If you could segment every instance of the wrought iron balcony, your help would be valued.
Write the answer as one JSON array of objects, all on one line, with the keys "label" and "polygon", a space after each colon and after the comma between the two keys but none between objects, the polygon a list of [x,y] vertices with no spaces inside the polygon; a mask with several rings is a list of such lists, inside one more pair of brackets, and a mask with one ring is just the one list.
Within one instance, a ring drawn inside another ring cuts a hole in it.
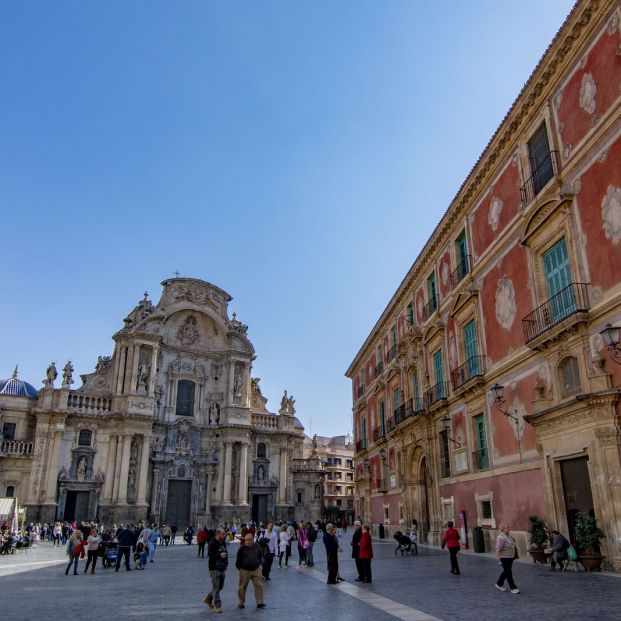
[{"label": "wrought iron balcony", "polygon": [[424,393],[424,398],[425,406],[429,407],[441,400],[446,399],[448,391],[447,388],[447,382],[441,381],[437,383]]},{"label": "wrought iron balcony", "polygon": [[424,412],[424,402],[420,399],[412,398],[394,410],[394,424],[397,425],[408,418],[414,416],[418,415]]},{"label": "wrought iron balcony", "polygon": [[431,316],[438,308],[438,299],[437,295],[433,295],[429,301],[423,308],[422,317],[423,315],[423,321],[427,321]]},{"label": "wrought iron balcony", "polygon": [[474,469],[478,471],[485,470],[489,469],[489,453],[487,448],[483,448],[472,453]]},{"label": "wrought iron balcony", "polygon": [[384,437],[385,437],[385,425],[380,425],[374,428],[372,433],[373,441],[375,442]]},{"label": "wrought iron balcony", "polygon": [[394,417],[390,417],[385,423],[386,433],[388,433],[394,429],[396,425],[396,423]]},{"label": "wrought iron balcony", "polygon": [[384,368],[384,364],[383,361],[380,361],[375,367],[375,376],[378,377],[382,373]]},{"label": "wrought iron balcony", "polygon": [[531,203],[552,177],[556,176],[558,172],[557,157],[557,151],[550,151],[547,156],[532,173],[531,177],[523,185],[520,190],[521,200],[521,208],[524,209],[527,205]]},{"label": "wrought iron balcony", "polygon": [[365,385],[363,384],[361,384],[358,388],[357,394],[358,398],[362,397],[364,395],[365,391]]},{"label": "wrought iron balcony", "polygon": [[588,283],[572,283],[522,319],[523,332],[525,344],[528,344],[535,339],[573,315],[580,313],[588,312],[590,307]]},{"label": "wrought iron balcony", "polygon": [[483,376],[486,371],[486,356],[473,356],[458,368],[451,372],[451,379],[453,390],[455,390],[462,386],[474,378]]},{"label": "wrought iron balcony", "polygon": [[464,259],[456,268],[451,274],[450,279],[451,287],[453,290],[470,271],[471,267],[471,259],[470,255],[466,255]]}]

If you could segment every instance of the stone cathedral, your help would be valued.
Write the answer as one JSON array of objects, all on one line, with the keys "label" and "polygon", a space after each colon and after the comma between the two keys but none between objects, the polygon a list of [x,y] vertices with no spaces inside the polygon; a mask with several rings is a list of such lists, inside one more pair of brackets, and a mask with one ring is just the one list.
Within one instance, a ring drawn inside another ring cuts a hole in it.
[{"label": "stone cathedral", "polygon": [[75,390],[71,361],[58,373],[54,362],[48,367],[43,387],[38,391],[18,377],[17,369],[12,378],[0,381],[0,420],[3,436],[0,452],[0,495],[15,495],[27,511],[28,520],[95,519],[107,524],[146,519],[179,525],[214,524],[229,520],[316,519],[322,514],[322,464],[315,452],[309,459],[302,459],[304,428],[295,416],[295,400],[285,392],[277,414],[268,411],[258,381],[251,374],[255,351],[247,335],[247,326],[227,314],[231,295],[207,282],[187,277],[164,280],[161,298],[155,306],[146,295],[124,320],[124,326],[113,337],[116,346],[111,357],[99,356],[94,372],[81,375],[82,385]]}]

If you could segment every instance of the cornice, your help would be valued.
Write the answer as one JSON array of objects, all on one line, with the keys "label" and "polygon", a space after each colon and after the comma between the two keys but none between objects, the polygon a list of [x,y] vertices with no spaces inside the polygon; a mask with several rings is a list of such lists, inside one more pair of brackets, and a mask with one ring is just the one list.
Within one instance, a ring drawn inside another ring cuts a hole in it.
[{"label": "cornice", "polygon": [[369,354],[370,346],[380,334],[387,329],[387,324],[395,319],[396,313],[403,306],[406,296],[413,295],[415,286],[434,258],[438,247],[442,245],[456,222],[471,205],[473,200],[516,145],[520,131],[546,102],[550,93],[559,83],[555,80],[567,69],[598,22],[618,0],[578,0],[548,47],[537,65],[450,204],[448,208],[381,315],[345,374],[349,378],[354,368]]}]

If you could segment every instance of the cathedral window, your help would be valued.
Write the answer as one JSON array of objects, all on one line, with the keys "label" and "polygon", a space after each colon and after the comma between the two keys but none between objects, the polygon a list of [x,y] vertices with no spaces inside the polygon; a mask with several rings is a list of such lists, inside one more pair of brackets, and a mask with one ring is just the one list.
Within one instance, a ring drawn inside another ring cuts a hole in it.
[{"label": "cathedral window", "polygon": [[178,382],[177,391],[176,414],[178,416],[193,416],[194,412],[195,383],[188,380],[181,380]]},{"label": "cathedral window", "polygon": [[82,429],[79,434],[78,445],[81,446],[91,446],[92,436],[92,432],[87,429]]},{"label": "cathedral window", "polygon": [[260,458],[265,459],[266,457],[266,444],[264,443],[259,443],[257,446],[257,458]]}]

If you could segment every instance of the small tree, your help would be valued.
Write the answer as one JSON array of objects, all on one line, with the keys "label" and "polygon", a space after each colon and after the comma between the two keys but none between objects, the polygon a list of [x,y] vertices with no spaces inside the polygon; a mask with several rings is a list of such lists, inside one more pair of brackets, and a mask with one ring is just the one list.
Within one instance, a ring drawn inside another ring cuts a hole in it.
[{"label": "small tree", "polygon": [[576,546],[578,551],[600,553],[600,541],[605,535],[603,531],[597,526],[596,518],[586,513],[578,512],[575,517],[574,531],[575,533]]},{"label": "small tree", "polygon": [[529,542],[532,548],[543,549],[549,540],[548,532],[544,521],[536,515],[531,515],[529,518],[529,528],[528,526]]}]

